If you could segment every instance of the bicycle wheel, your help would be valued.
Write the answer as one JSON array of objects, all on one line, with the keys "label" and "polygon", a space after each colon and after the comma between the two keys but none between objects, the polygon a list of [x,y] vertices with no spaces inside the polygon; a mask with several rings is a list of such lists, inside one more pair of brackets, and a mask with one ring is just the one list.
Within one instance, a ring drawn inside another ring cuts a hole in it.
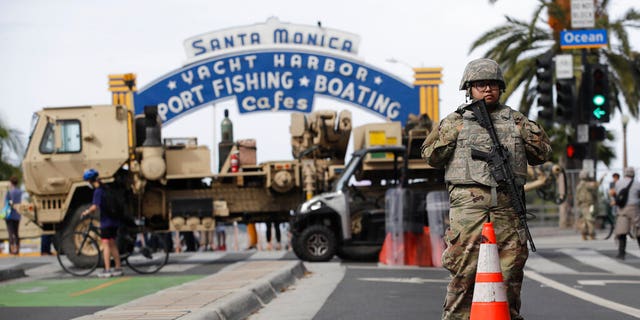
[{"label": "bicycle wheel", "polygon": [[169,256],[169,248],[166,239],[167,233],[162,233],[152,232],[150,233],[139,233],[132,251],[125,259],[128,266],[136,272],[143,274],[151,274],[157,272],[168,262]]},{"label": "bicycle wheel", "polygon": [[100,248],[97,241],[88,234],[80,232],[75,232],[64,237],[58,244],[57,260],[65,272],[69,273],[75,276],[85,276],[93,272],[99,265],[101,256]]}]

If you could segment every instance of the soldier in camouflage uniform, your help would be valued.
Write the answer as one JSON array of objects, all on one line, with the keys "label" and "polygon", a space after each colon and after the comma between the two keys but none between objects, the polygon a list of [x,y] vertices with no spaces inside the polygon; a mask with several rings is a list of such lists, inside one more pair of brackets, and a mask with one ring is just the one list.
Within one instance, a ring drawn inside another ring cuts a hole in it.
[{"label": "soldier in camouflage uniform", "polygon": [[597,192],[599,184],[593,178],[592,180],[588,171],[582,170],[579,175],[580,180],[576,188],[576,204],[581,214],[582,220],[583,220],[580,226],[583,240],[591,239],[595,239],[595,227],[594,229],[595,217],[594,212],[597,199]]},{"label": "soldier in camouflage uniform", "polygon": [[[443,255],[443,266],[451,272],[452,278],[448,286],[442,319],[469,319],[483,223],[492,221],[495,230],[503,276],[512,320],[523,319],[519,314],[520,306],[520,294],[523,278],[523,270],[528,254],[526,234],[510,201],[510,196],[503,187],[497,184],[491,175],[487,163],[481,160],[471,159],[471,148],[488,152],[492,142],[487,130],[480,126],[472,112],[465,108],[468,104],[464,104],[441,121],[437,130],[432,131],[422,146],[422,157],[433,167],[444,167],[450,199],[450,226],[445,235],[446,249]],[[533,165],[541,164],[549,159],[551,150],[549,139],[541,126],[529,120],[522,114],[499,102],[500,94],[506,88],[500,67],[495,61],[486,58],[470,61],[465,70],[459,89],[466,91],[467,102],[478,99],[484,99],[501,143],[509,150],[512,168],[518,185],[524,186],[527,172],[527,162]]]}]

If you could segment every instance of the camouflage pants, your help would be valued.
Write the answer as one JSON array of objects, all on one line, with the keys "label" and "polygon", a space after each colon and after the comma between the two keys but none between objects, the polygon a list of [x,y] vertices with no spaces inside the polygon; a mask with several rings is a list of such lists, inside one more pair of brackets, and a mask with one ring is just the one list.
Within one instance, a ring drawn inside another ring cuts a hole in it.
[{"label": "camouflage pants", "polygon": [[582,235],[585,236],[595,236],[595,226],[594,228],[595,219],[591,211],[590,205],[580,205],[579,208],[581,215],[582,222],[579,227]]},{"label": "camouflage pants", "polygon": [[523,269],[528,256],[528,250],[526,244],[526,235],[510,202],[508,195],[501,192],[497,192],[497,199],[492,201],[490,188],[478,186],[453,186],[450,190],[450,227],[445,236],[445,240],[447,247],[443,255],[443,266],[451,272],[451,280],[448,286],[442,318],[448,320],[469,319],[474,288],[481,233],[483,224],[489,221],[493,222],[498,248],[501,268],[507,291],[507,296],[512,320],[523,319],[519,314],[521,304],[520,295],[524,273]]}]

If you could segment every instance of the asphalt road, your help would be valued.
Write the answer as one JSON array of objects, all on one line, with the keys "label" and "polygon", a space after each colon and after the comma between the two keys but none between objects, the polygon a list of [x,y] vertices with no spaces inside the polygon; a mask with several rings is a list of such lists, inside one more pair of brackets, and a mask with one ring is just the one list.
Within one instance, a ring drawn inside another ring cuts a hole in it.
[{"label": "asphalt road", "polygon": [[[635,243],[629,246],[626,261],[620,261],[614,258],[616,251],[612,240],[581,241],[578,235],[568,235],[537,238],[538,251],[531,254],[527,265],[523,289],[521,314],[528,320],[567,319],[640,319],[640,301],[638,297],[638,286],[640,282],[640,251]],[[441,268],[393,268],[372,264],[344,263],[337,262],[330,264],[305,264],[311,272],[309,278],[298,282],[278,298],[249,319],[254,320],[279,319],[361,319],[365,320],[400,319],[440,319],[449,273]],[[319,288],[318,283],[331,289]]]},{"label": "asphalt road", "polygon": [[[305,263],[308,273],[249,318],[253,320],[272,319],[439,319],[449,273],[441,268],[392,267],[371,263],[342,262],[336,259],[328,263]],[[640,319],[640,302],[637,298],[637,289],[640,282],[640,251],[634,242],[629,242],[627,259],[623,262],[612,258],[616,252],[613,240],[583,241],[573,233],[536,237],[537,253],[532,253],[528,262],[523,290],[522,314],[529,319]],[[28,277],[0,283],[0,319],[67,319],[96,312],[182,283],[217,273],[228,265],[244,261],[275,260],[297,260],[292,253],[283,251],[263,252],[250,251],[231,253],[213,252],[172,254],[170,263],[157,274],[149,276],[138,275],[127,269],[125,277],[108,279],[72,277],[63,273],[53,257],[0,258],[0,267],[17,266],[25,269]]]}]

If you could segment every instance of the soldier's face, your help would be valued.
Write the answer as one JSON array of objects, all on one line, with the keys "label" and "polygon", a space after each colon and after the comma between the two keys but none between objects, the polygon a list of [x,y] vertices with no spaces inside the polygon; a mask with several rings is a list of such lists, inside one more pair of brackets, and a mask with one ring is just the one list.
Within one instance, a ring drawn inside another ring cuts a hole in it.
[{"label": "soldier's face", "polygon": [[472,93],[473,99],[484,99],[486,104],[490,104],[489,105],[497,103],[499,101],[500,93],[499,83],[496,81],[477,81],[472,84]]}]

